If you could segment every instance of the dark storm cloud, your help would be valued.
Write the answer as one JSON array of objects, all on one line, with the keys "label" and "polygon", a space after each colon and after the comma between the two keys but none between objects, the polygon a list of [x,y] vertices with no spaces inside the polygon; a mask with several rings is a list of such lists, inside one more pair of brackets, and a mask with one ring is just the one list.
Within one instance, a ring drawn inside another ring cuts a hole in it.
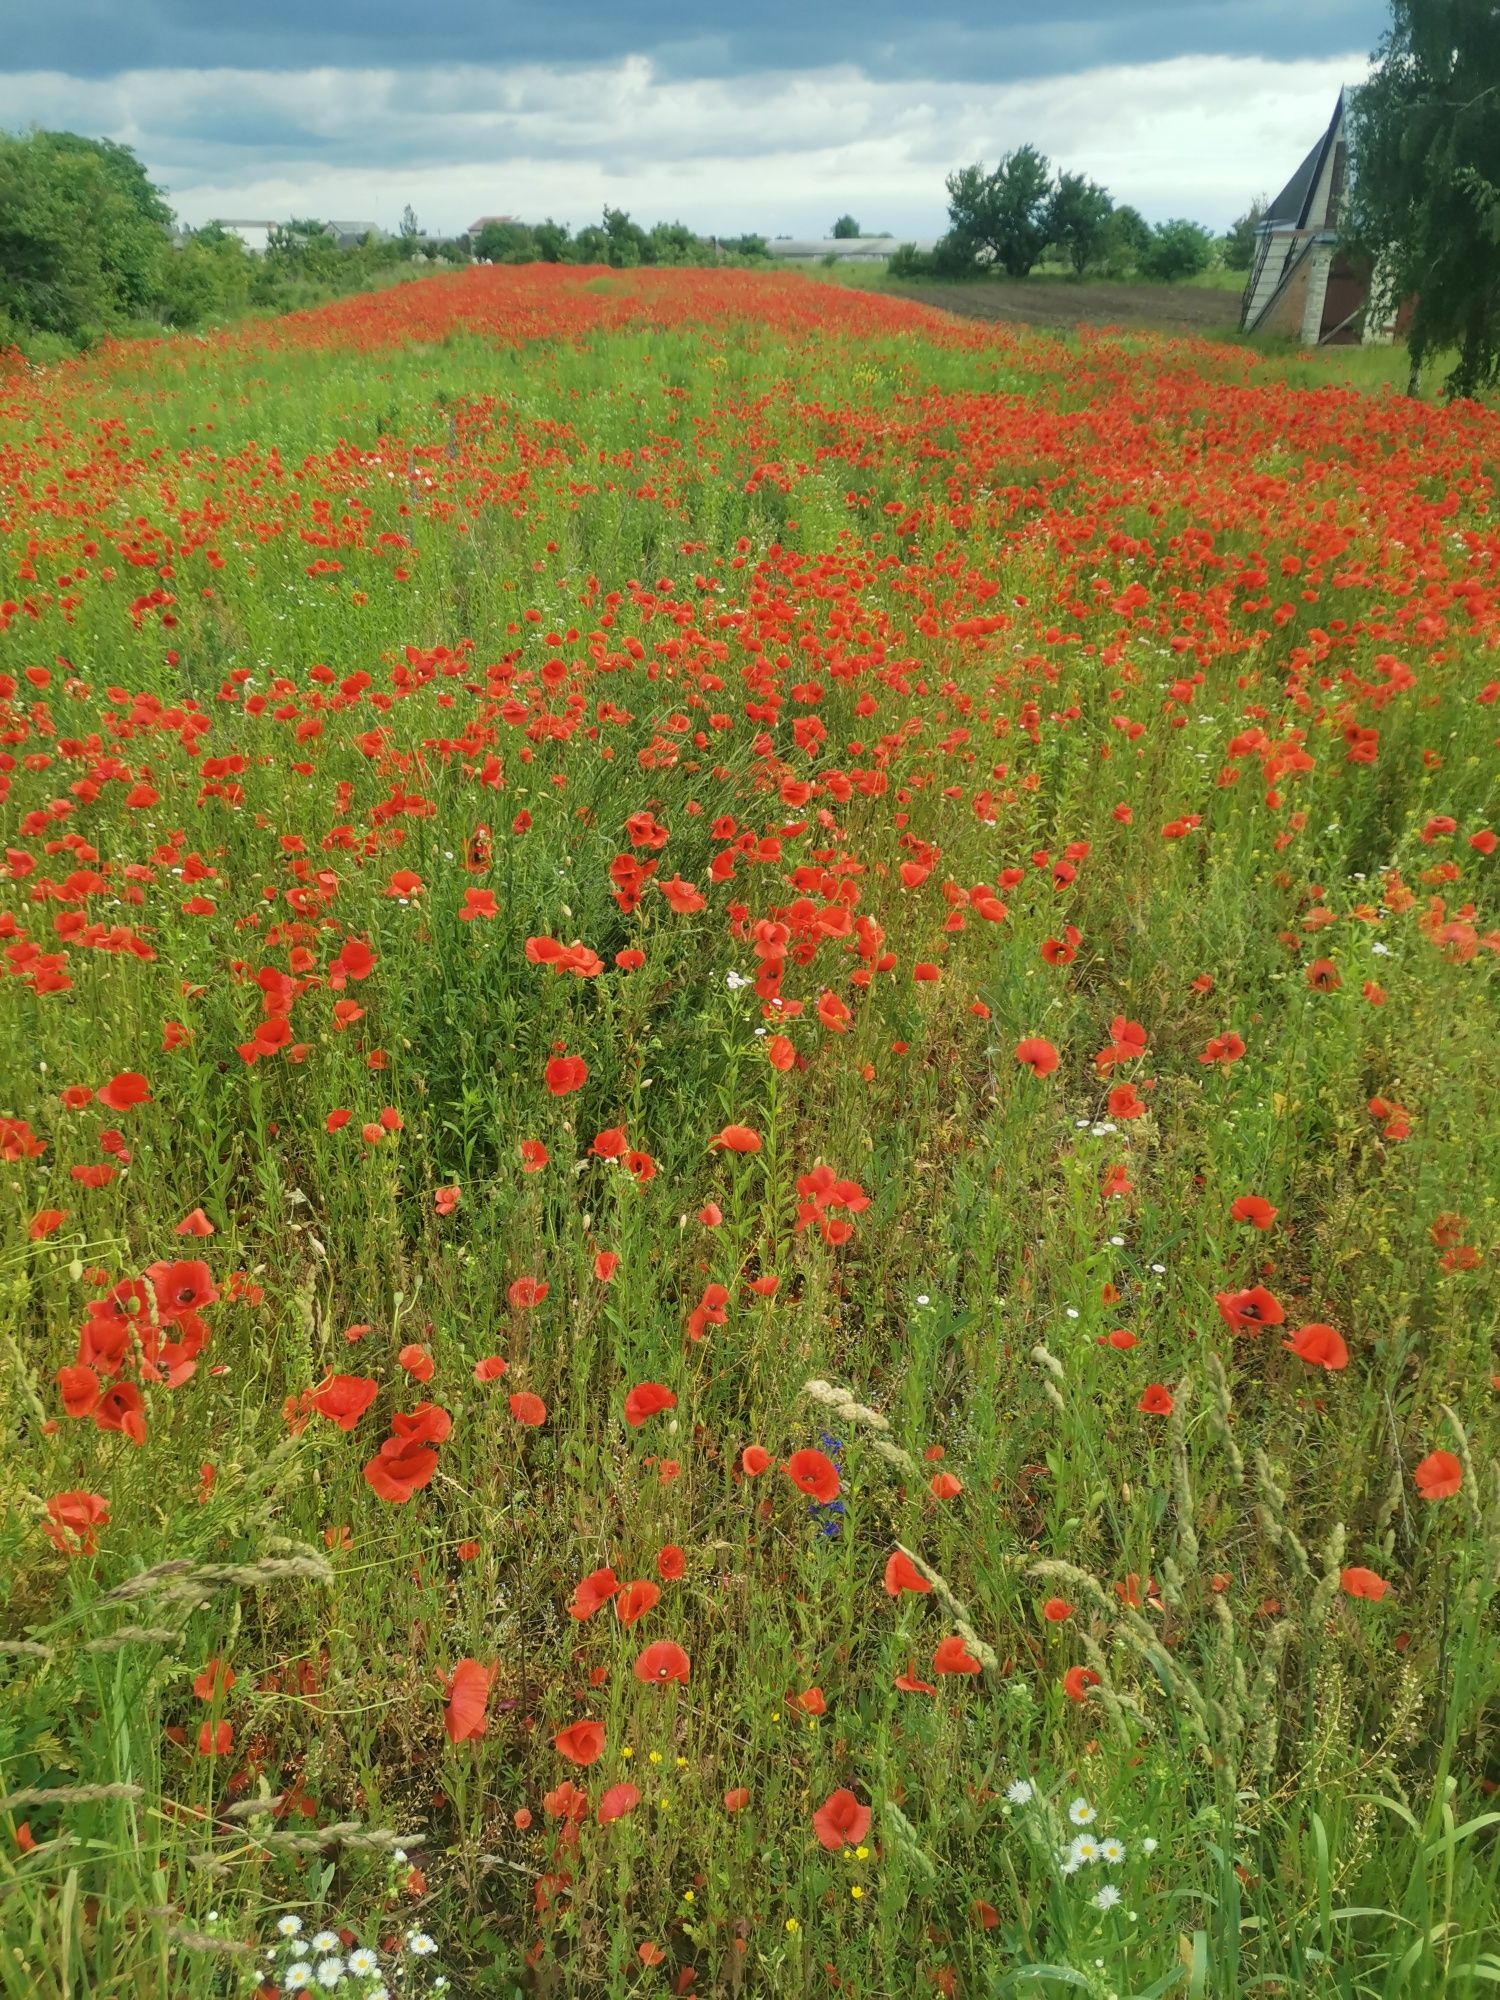
[{"label": "dark storm cloud", "polygon": [[1311,58],[1373,47],[1385,20],[1383,0],[1154,0],[1138,7],[1098,0],[941,0],[930,9],[880,0],[745,0],[685,6],[678,0],[574,0],[574,5],[525,0],[443,0],[423,8],[402,0],[254,0],[243,8],[212,0],[74,0],[30,7],[17,2],[5,27],[5,67],[103,78],[125,70],[220,68],[299,70],[315,67],[609,63],[630,54],[648,55],[660,74],[690,79],[854,63],[873,78],[1006,82],[1106,65],[1153,62],[1184,54]]}]

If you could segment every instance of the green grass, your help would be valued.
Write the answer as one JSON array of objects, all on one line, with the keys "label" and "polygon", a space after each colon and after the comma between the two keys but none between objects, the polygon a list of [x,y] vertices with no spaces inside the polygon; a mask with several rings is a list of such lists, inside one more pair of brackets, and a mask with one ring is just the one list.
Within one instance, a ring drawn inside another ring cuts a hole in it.
[{"label": "green grass", "polygon": [[[207,1997],[250,1990],[286,1911],[384,1950],[425,1931],[456,1993],[1258,1996],[1481,1996],[1496,1982],[1494,1264],[1496,1066],[1494,810],[1493,418],[1356,397],[1229,348],[1059,338],[943,320],[874,291],[739,274],[483,270],[205,342],[133,349],[0,387],[4,921],[0,1095],[5,1151],[0,1767],[0,1993]],[[140,1296],[122,1379],[144,1377],[145,1442],[63,1411],[87,1307],[159,1260],[203,1257],[219,1292],[190,1378],[150,1380],[157,1292]],[[396,1411],[450,1412],[429,1482],[393,1505],[366,1480]],[[639,1622],[569,1615],[579,1581],[603,1565],[662,1592]],[[45,1537],[47,1499],[78,1490],[108,1507],[93,1552]],[[444,1700],[461,1660],[489,1675],[484,1734],[451,1742]],[[346,1433],[307,1402],[333,1374],[368,1378],[375,1400]],[[1262,1282],[1286,1324],[1234,1336],[1215,1299]],[[781,1468],[805,1448],[836,1460],[839,1511],[812,1504]],[[840,1787],[870,1813],[842,1847],[820,1844],[813,1814]],[[1349,1365],[1326,1373],[1282,1344],[1308,1323],[1336,1328]],[[1064,1865],[1074,1800],[1123,1857]],[[688,1681],[645,1685],[633,1664],[657,1640],[686,1650]],[[596,1763],[566,1762],[554,1738],[581,1718],[604,1726]],[[1451,1452],[1460,1490],[1424,1499],[1413,1470]],[[121,1110],[94,1095],[122,1071],[144,1075],[150,1099]],[[536,938],[588,946],[579,975],[537,963]],[[932,1587],[892,1598],[882,1580],[899,1547]],[[632,1426],[625,1394],[649,1381],[677,1402]],[[588,1071],[567,1096],[544,1082],[561,1047]],[[1278,1211],[1264,1232],[1230,1213],[1251,1192]],[[1039,1077],[1014,1052],[1040,1035],[1060,1059]],[[626,1783],[640,1804],[601,1826],[605,1789]],[[620,856],[657,864],[632,908]],[[820,1162],[853,1207],[815,1210]]]}]

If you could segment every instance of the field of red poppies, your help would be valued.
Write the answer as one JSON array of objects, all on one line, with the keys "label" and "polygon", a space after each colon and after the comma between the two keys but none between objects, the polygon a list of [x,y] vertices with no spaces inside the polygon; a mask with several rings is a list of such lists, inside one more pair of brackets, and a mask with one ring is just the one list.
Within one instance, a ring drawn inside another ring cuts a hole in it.
[{"label": "field of red poppies", "polygon": [[0,1991],[9,1996],[427,1995],[1256,1996],[1481,1996],[1499,1981],[1496,1362],[1500,417],[1287,385],[1241,350],[1082,333],[1066,341],[788,276],[478,269],[209,338],[120,346],[45,372],[0,360],[0,1384]]}]

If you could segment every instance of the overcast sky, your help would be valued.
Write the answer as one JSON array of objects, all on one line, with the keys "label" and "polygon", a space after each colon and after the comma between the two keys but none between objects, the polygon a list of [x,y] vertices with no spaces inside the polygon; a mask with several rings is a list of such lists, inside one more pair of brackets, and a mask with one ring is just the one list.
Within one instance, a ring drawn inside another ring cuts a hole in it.
[{"label": "overcast sky", "polygon": [[259,0],[231,11],[221,0],[20,0],[7,11],[0,128],[45,124],[131,143],[185,220],[313,214],[395,225],[408,201],[425,229],[453,233],[486,212],[587,222],[608,202],[646,221],[680,219],[706,232],[820,235],[846,209],[868,230],[927,236],[945,226],[945,172],[1030,139],[1064,167],[1088,172],[1154,220],[1182,214],[1222,227],[1258,193],[1275,193],[1325,126],[1341,83],[1359,81],[1386,19],[1382,0],[939,0],[917,7],[903,0],[584,0]]}]

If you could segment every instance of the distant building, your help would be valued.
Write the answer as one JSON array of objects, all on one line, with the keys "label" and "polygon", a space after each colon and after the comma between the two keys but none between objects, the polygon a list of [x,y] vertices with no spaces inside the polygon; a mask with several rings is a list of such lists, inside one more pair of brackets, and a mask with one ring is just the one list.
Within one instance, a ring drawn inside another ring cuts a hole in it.
[{"label": "distant building", "polygon": [[[773,258],[800,261],[831,259],[841,262],[856,261],[882,261],[888,259],[899,246],[910,239],[887,236],[878,238],[774,239],[768,243],[768,252]],[[914,246],[921,251],[931,252],[935,239],[920,239]]]},{"label": "distant building", "polygon": [[487,225],[515,225],[519,219],[509,214],[482,216],[470,224],[466,233],[471,237],[476,237]]},{"label": "distant building", "polygon": [[1241,329],[1248,333],[1279,333],[1297,338],[1303,346],[1389,341],[1397,321],[1372,322],[1366,311],[1370,288],[1370,271],[1339,245],[1339,224],[1348,181],[1346,111],[1351,91],[1341,91],[1329,125],[1257,224],[1255,251],[1242,302]]},{"label": "distant building", "polygon": [[271,231],[278,226],[275,221],[256,219],[215,218],[214,222],[227,233],[236,236],[247,250],[257,254],[262,254],[267,250]]},{"label": "distant building", "polygon": [[339,249],[355,248],[367,239],[377,242],[384,240],[385,233],[378,224],[368,221],[330,221],[325,224],[325,233],[331,237]]}]

